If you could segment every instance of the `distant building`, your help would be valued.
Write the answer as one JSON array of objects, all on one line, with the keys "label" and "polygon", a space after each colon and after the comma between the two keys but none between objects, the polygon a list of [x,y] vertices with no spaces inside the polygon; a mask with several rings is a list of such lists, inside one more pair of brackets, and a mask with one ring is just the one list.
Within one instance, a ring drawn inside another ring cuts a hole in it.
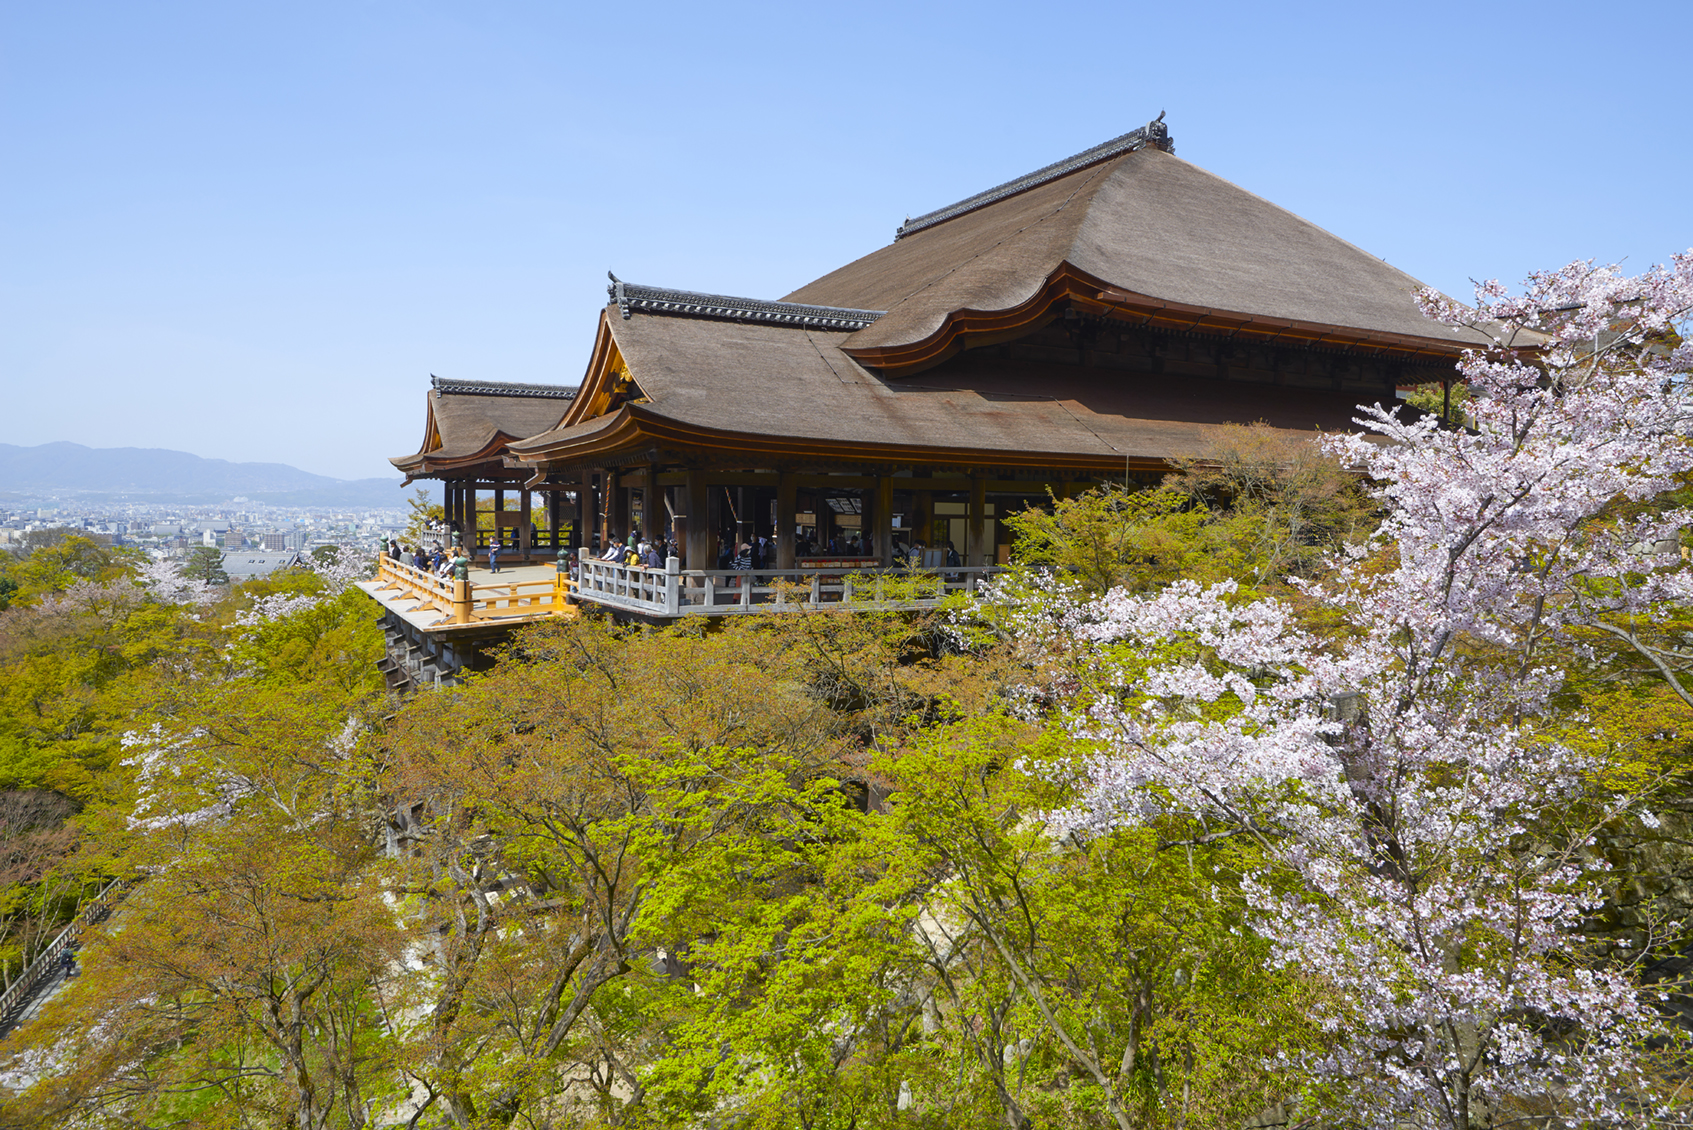
[{"label": "distant building", "polygon": [[244,540],[242,534],[233,527],[225,531],[223,538],[223,546],[227,549],[241,549],[244,545]]},{"label": "distant building", "polygon": [[277,570],[306,564],[301,555],[295,552],[273,552],[249,550],[225,553],[222,563],[224,571],[232,581],[239,581],[267,575]]},{"label": "distant building", "polygon": [[262,548],[268,551],[282,552],[295,547],[289,546],[289,535],[282,533],[266,533],[261,536]]}]

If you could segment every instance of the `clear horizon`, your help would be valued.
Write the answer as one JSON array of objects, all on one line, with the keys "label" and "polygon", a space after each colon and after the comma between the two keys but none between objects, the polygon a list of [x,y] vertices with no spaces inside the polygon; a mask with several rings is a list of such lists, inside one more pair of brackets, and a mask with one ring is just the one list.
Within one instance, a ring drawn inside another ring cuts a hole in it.
[{"label": "clear horizon", "polygon": [[1463,299],[1472,277],[1507,281],[1586,257],[1639,270],[1693,245],[1680,56],[1693,25],[1693,5],[1645,3],[1618,22],[1623,51],[1601,46],[1591,7],[1571,4],[1209,6],[1191,9],[1087,2],[1051,10],[997,3],[812,8],[508,4],[476,11],[436,2],[234,6],[206,3],[0,5],[0,131],[13,167],[0,189],[0,372],[6,397],[0,443],[164,448],[238,462],[278,462],[343,480],[396,475],[385,458],[417,449],[429,376],[575,384],[587,362],[608,268],[635,282],[771,299],[887,243],[899,223],[1166,115],[1179,154]]}]

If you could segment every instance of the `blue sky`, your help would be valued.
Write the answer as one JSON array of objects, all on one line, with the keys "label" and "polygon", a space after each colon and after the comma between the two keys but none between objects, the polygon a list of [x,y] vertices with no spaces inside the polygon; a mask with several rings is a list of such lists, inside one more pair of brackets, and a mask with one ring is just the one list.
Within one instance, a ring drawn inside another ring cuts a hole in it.
[{"label": "blue sky", "polygon": [[887,242],[899,222],[1134,128],[1164,109],[1178,153],[1461,297],[1471,277],[1507,278],[1585,257],[1643,267],[1693,245],[1686,66],[1693,4],[1169,3],[767,5],[369,2],[90,3],[2,0],[0,37],[0,442],[162,446],[220,458],[281,461],[340,478],[388,474],[385,457],[416,450],[428,376],[575,383],[585,366],[608,267],[637,282],[771,298]]}]

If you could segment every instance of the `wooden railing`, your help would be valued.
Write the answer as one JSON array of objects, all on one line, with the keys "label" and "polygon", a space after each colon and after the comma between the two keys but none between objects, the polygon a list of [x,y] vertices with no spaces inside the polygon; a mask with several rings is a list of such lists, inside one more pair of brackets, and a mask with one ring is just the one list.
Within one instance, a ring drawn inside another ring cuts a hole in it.
[{"label": "wooden railing", "polygon": [[916,609],[934,607],[955,594],[974,595],[982,581],[1004,569],[1000,566],[948,567],[935,571],[898,568],[848,572],[837,566],[747,571],[731,570],[680,570],[677,558],[668,559],[663,569],[596,561],[581,552],[575,598],[652,616],[723,615],[822,608],[862,610]]},{"label": "wooden railing", "polygon": [[726,570],[682,570],[674,557],[659,569],[594,560],[584,549],[575,580],[561,573],[537,580],[488,580],[479,583],[446,578],[379,554],[374,588],[392,590],[396,599],[418,601],[408,612],[434,610],[441,615],[431,628],[572,614],[581,600],[651,616],[724,615],[825,608],[861,610],[929,609],[956,595],[974,596],[981,582],[1004,569],[1000,566],[943,566],[932,569],[892,568],[855,568],[839,561],[792,569]]},{"label": "wooden railing", "polygon": [[105,885],[78,913],[72,920],[0,996],[0,1036],[10,1031],[38,993],[53,976],[59,963],[60,955],[79,938],[84,929],[105,919],[116,899],[122,897],[129,885],[123,880],[115,879]]},{"label": "wooden railing", "polygon": [[399,598],[419,601],[413,611],[432,609],[440,613],[448,624],[464,624],[514,618],[531,618],[573,612],[569,599],[572,582],[565,574],[529,581],[498,581],[478,583],[441,576],[385,555],[378,555],[375,588],[395,590]]},{"label": "wooden railing", "polygon": [[450,577],[442,577],[428,570],[421,569],[407,562],[379,553],[377,559],[377,587],[399,590],[405,597],[418,600],[420,608],[433,608],[445,614],[451,615],[455,592],[455,581]]}]

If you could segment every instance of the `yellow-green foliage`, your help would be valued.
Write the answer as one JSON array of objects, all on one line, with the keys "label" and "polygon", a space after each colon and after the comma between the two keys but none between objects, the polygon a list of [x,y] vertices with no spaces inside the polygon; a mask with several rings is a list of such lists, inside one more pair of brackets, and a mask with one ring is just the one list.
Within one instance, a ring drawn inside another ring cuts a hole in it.
[{"label": "yellow-green foliage", "polygon": [[1250,587],[1274,586],[1289,576],[1311,576],[1323,570],[1326,555],[1368,533],[1375,521],[1372,506],[1356,478],[1311,442],[1262,425],[1211,428],[1204,453],[1184,462],[1156,488],[1136,490],[1111,483],[1073,498],[1053,499],[1049,510],[1032,508],[1005,518],[1013,534],[1015,559],[1022,564],[1054,567],[1091,595],[1119,585],[1138,592],[1182,577],[1209,582],[1231,577]]}]

